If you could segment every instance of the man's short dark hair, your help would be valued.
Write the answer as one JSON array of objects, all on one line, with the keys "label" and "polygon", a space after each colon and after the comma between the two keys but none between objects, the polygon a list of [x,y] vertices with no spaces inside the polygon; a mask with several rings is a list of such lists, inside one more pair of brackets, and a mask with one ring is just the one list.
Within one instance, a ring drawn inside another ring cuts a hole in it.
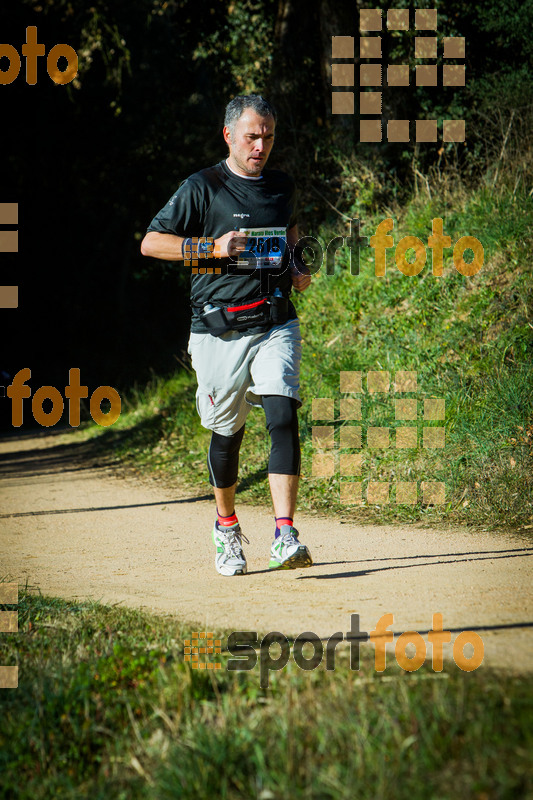
[{"label": "man's short dark hair", "polygon": [[275,108],[264,98],[260,95],[251,94],[253,95],[243,95],[233,98],[228,104],[225,111],[224,126],[227,126],[233,134],[235,124],[241,116],[244,110],[251,107],[259,116],[266,117],[270,115],[276,120],[277,116]]}]

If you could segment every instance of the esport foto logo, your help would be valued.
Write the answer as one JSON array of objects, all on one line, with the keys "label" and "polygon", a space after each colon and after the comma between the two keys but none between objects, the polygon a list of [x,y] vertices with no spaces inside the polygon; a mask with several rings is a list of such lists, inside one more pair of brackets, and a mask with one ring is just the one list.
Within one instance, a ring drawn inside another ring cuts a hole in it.
[{"label": "esport foto logo", "polygon": [[[325,640],[312,631],[307,631],[297,636],[291,645],[287,636],[278,631],[269,632],[260,641],[256,631],[234,631],[227,637],[227,652],[234,657],[226,661],[226,670],[231,671],[253,671],[259,663],[261,688],[268,688],[270,672],[280,671],[288,665],[291,656],[298,667],[305,671],[314,671],[325,659],[325,670],[335,671],[336,649],[341,642],[348,642],[350,650],[350,668],[358,671],[360,667],[360,644],[369,641],[374,647],[374,667],[378,673],[387,669],[387,645],[394,647],[394,657],[401,669],[410,672],[418,670],[427,661],[429,644],[431,651],[431,664],[434,672],[442,672],[444,667],[444,644],[452,644],[452,631],[443,629],[443,614],[433,613],[431,630],[427,632],[428,646],[421,633],[412,630],[396,635],[390,628],[394,623],[394,615],[388,612],[379,619],[374,630],[370,633],[360,630],[359,614],[350,614],[351,628],[345,633],[337,631]],[[222,670],[222,641],[214,638],[214,632],[194,632],[191,639],[185,640],[184,659],[194,670]],[[459,632],[453,641],[452,649],[453,659],[457,667],[463,671],[474,671],[482,664],[484,656],[484,645],[481,636],[472,630]],[[304,654],[304,647],[312,652]]]}]

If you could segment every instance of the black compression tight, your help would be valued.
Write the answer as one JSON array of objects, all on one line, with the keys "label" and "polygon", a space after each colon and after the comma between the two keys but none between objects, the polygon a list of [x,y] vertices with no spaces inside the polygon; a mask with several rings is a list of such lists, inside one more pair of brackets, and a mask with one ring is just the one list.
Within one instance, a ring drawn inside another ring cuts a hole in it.
[{"label": "black compression tight", "polygon": [[[271,438],[271,450],[268,467],[268,473],[300,475],[300,450],[298,430],[297,401],[288,397],[276,395],[263,395],[263,402],[267,428]],[[229,436],[223,436],[213,431],[208,452],[209,483],[217,488],[230,488],[237,480],[238,472],[239,452],[245,428],[244,424],[239,431]]]},{"label": "black compression tight", "polygon": [[266,423],[271,439],[271,450],[268,468],[269,473],[300,475],[300,451],[297,410],[297,401],[293,398],[277,395],[263,395],[263,406],[265,411]]},{"label": "black compression tight", "polygon": [[227,488],[232,486],[236,483],[238,474],[239,452],[245,428],[244,424],[241,429],[234,434],[227,436],[223,436],[213,431],[207,458],[210,484],[218,488]]}]

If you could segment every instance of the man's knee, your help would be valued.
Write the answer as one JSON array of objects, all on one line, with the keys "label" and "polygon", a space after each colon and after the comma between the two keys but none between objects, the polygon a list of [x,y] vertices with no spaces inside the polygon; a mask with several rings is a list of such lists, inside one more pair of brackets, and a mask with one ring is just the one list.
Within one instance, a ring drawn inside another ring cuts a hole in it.
[{"label": "man's knee", "polygon": [[300,452],[297,411],[298,403],[294,398],[275,395],[263,395],[263,406],[265,411],[266,423],[271,439],[272,445],[268,469],[269,473],[300,475]]},{"label": "man's knee", "polygon": [[217,488],[227,488],[236,483],[238,474],[239,453],[245,428],[244,424],[241,429],[235,433],[229,436],[224,436],[213,431],[208,452],[208,466],[210,483]]},{"label": "man's knee", "polygon": [[267,428],[270,432],[276,428],[280,429],[284,428],[298,431],[297,405],[297,401],[293,398],[277,395],[264,395],[262,399],[264,408]]}]

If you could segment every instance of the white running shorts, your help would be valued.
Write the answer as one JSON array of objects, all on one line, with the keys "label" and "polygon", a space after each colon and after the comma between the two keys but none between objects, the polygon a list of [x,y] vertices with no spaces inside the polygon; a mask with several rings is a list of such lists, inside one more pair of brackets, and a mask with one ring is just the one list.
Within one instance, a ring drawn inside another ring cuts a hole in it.
[{"label": "white running shorts", "polygon": [[196,403],[202,426],[226,436],[236,433],[244,424],[251,407],[255,405],[261,406],[261,395],[279,395],[297,399],[299,408],[302,404],[299,392],[299,378],[301,355],[301,340],[299,320],[295,319],[274,327],[264,333],[247,335],[237,331],[230,331],[220,336],[191,332],[188,349],[198,381]]}]

